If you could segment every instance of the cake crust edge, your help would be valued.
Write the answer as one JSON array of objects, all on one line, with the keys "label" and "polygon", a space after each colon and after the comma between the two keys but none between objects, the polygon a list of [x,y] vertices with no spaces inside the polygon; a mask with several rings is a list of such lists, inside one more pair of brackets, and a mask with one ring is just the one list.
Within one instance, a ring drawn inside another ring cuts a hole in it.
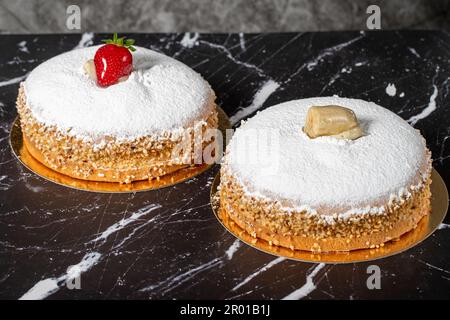
[{"label": "cake crust edge", "polygon": [[[195,135],[202,131],[201,138],[206,129],[218,129],[218,116],[215,103],[211,107],[212,112],[204,119],[200,120],[195,124],[176,133],[164,132],[159,135],[145,136],[129,141],[120,141],[112,137],[104,137],[104,143],[98,144],[75,137],[65,133],[53,126],[47,126],[36,119],[26,102],[26,96],[23,84],[21,84],[16,104],[22,130],[24,143],[32,156],[46,166],[58,172],[78,179],[94,181],[127,183],[140,180],[155,179],[193,164],[194,151]],[[174,152],[178,146],[191,146],[191,152],[186,151],[178,157],[174,157]],[[201,141],[203,149],[210,141]]]},{"label": "cake crust edge", "polygon": [[262,239],[271,244],[288,248],[294,250],[302,250],[316,252],[326,252],[347,251],[379,247],[389,241],[397,239],[402,235],[414,229],[421,220],[431,212],[431,171],[422,186],[412,191],[409,197],[386,205],[383,214],[358,214],[345,219],[339,219],[333,223],[329,223],[321,218],[320,214],[312,215],[306,212],[284,211],[277,202],[264,199],[259,199],[246,193],[243,187],[236,178],[228,174],[225,166],[221,170],[221,181],[219,189],[219,210],[225,210],[231,220],[253,237]]}]

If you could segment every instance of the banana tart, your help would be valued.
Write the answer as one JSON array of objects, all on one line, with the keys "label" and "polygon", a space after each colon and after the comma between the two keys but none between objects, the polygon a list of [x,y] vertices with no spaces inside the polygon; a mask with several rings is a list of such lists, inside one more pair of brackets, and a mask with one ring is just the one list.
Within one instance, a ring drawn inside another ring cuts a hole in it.
[{"label": "banana tart", "polygon": [[202,134],[205,130],[217,128],[218,123],[214,92],[206,81],[197,73],[182,63],[162,54],[140,47],[135,47],[133,40],[115,37],[104,45],[74,50],[57,56],[41,64],[32,71],[20,87],[17,104],[24,141],[30,153],[39,161],[56,171],[75,178],[88,180],[125,183],[133,181],[157,178],[193,164],[194,148],[189,148],[196,143],[203,147],[208,145]]},{"label": "banana tart", "polygon": [[416,227],[419,221],[430,213],[431,155],[420,132],[394,113],[374,103],[361,100],[335,97],[322,97],[291,101],[268,108],[241,124],[228,145],[221,169],[219,192],[220,208],[239,226],[254,237],[266,240],[271,244],[289,248],[319,252],[334,251],[345,251],[383,246],[385,242],[395,239]]}]

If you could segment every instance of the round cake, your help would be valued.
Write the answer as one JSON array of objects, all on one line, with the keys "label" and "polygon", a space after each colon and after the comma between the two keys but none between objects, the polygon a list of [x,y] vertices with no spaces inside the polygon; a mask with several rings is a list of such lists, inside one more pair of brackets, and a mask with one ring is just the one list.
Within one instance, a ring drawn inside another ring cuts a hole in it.
[{"label": "round cake", "polygon": [[[268,108],[243,123],[236,131],[227,148],[220,174],[219,196],[220,210],[224,210],[231,220],[254,237],[265,240],[272,244],[289,248],[319,252],[332,251],[345,251],[382,246],[386,242],[397,238],[416,227],[419,221],[430,212],[431,156],[424,139],[419,132],[394,113],[373,103],[360,100],[335,97],[322,97],[291,101]],[[331,136],[310,137],[304,129],[308,111],[312,106],[341,106],[354,111],[364,135],[356,139],[341,139]]]},{"label": "round cake", "polygon": [[20,87],[17,106],[25,144],[33,157],[54,170],[72,177],[87,180],[113,182],[127,182],[157,178],[193,164],[194,144],[206,145],[207,141],[203,140],[203,132],[208,129],[216,129],[218,123],[214,92],[206,81],[197,73],[182,63],[155,51],[139,47],[133,48],[132,57],[132,71],[117,83],[106,87],[99,86],[86,70],[86,61],[93,61],[99,46],[70,51],[57,56],[41,64],[32,71]]}]

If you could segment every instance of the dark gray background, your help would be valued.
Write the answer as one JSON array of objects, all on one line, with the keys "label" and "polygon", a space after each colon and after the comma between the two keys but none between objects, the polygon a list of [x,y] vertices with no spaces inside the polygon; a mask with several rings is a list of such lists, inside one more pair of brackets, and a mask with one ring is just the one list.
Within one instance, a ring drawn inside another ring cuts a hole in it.
[{"label": "dark gray background", "polygon": [[69,4],[80,5],[82,18],[81,31],[112,32],[183,32],[187,31],[208,32],[269,32],[292,31],[353,30],[366,29],[367,7],[371,4],[379,4],[381,11],[381,29],[437,29],[450,30],[450,0],[324,0],[170,0],[110,0],[100,1],[78,0],[0,0],[0,33],[43,33],[80,32],[80,30],[71,31],[66,28],[66,9]]}]

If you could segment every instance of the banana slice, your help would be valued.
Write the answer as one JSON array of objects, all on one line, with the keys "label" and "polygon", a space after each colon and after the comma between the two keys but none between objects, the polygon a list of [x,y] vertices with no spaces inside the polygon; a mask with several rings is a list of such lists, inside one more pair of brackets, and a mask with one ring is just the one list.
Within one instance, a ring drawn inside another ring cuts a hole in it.
[{"label": "banana slice", "polygon": [[95,65],[93,60],[87,60],[84,65],[84,69],[86,73],[92,80],[96,82],[97,80]]},{"label": "banana slice", "polygon": [[313,106],[309,108],[306,119],[306,123],[304,127],[304,132],[311,138],[316,138],[322,136],[331,136],[340,139],[349,139],[354,140],[362,136],[363,132],[359,125],[355,114],[351,109],[334,105],[330,105],[326,106]]}]

